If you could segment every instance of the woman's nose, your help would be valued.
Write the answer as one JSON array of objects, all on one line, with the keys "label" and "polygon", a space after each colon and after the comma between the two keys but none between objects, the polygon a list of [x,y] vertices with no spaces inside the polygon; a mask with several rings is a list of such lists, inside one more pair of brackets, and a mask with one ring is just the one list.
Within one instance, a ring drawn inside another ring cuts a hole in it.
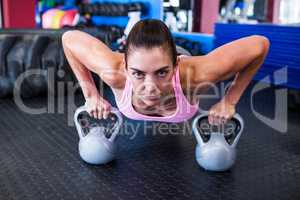
[{"label": "woman's nose", "polygon": [[157,84],[152,80],[148,80],[150,79],[146,80],[145,80],[144,84],[145,90],[146,90],[148,94],[156,93],[160,91],[159,90]]},{"label": "woman's nose", "polygon": [[156,93],[158,89],[157,88],[154,84],[148,84],[145,86],[145,89],[149,95],[150,94]]}]

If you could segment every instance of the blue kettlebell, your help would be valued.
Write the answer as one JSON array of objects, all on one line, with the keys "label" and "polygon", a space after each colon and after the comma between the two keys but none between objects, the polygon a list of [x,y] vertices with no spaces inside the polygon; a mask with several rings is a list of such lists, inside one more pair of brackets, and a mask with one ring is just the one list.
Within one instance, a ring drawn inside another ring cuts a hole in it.
[{"label": "blue kettlebell", "polygon": [[78,120],[78,117],[80,113],[87,111],[87,106],[80,106],[75,112],[74,116],[74,120],[78,134],[80,139],[78,148],[80,156],[84,161],[90,164],[105,164],[113,160],[115,156],[116,147],[115,140],[117,136],[123,121],[122,117],[119,111],[115,108],[111,108],[111,113],[116,116],[115,120],[117,120],[111,129],[112,133],[108,139],[105,134],[105,127],[97,126],[91,127],[87,133],[84,132]]},{"label": "blue kettlebell", "polygon": [[198,115],[193,121],[192,127],[194,134],[198,143],[196,147],[195,152],[196,159],[199,165],[205,169],[211,171],[225,171],[229,169],[234,165],[236,158],[236,146],[238,142],[242,132],[244,128],[244,124],[243,120],[239,114],[235,114],[227,123],[216,126],[214,125],[210,125],[208,121],[208,112]]}]

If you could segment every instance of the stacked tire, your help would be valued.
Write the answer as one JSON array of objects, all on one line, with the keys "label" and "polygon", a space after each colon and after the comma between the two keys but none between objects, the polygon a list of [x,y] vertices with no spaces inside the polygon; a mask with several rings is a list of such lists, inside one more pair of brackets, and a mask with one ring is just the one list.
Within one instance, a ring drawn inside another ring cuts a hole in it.
[{"label": "stacked tire", "polygon": [[[51,78],[55,83],[58,81],[67,83],[68,82],[76,82],[76,78],[73,74],[64,54],[61,41],[62,34],[69,29],[61,30],[9,30],[1,29],[0,34],[0,98],[8,98],[13,96],[14,92],[18,92],[23,98],[28,98],[46,94],[48,93],[49,79],[50,74],[55,76]],[[88,32],[109,45],[115,37],[108,35],[114,35],[114,33],[109,30],[105,33],[99,29],[86,29],[81,31]]]}]

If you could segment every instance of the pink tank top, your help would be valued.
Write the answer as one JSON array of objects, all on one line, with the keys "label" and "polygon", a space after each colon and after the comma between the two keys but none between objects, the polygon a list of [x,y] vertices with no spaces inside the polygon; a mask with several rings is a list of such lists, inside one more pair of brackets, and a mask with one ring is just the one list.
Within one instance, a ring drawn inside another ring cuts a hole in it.
[{"label": "pink tank top", "polygon": [[167,116],[158,117],[156,116],[150,116],[138,113],[139,112],[135,111],[132,105],[132,86],[131,82],[127,79],[126,82],[120,102],[116,98],[116,103],[118,107],[120,112],[124,114],[127,117],[131,119],[138,120],[154,121],[167,122],[175,122],[173,123],[186,121],[191,118],[197,113],[198,109],[198,103],[191,105],[184,95],[180,82],[179,70],[179,66],[174,74],[176,75],[172,77],[172,83],[175,93],[177,108],[174,114]]}]

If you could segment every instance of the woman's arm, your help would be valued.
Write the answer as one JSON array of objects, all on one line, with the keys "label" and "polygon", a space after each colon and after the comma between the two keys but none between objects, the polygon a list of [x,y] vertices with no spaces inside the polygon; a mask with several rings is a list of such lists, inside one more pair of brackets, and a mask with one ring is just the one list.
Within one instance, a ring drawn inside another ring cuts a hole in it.
[{"label": "woman's arm", "polygon": [[82,90],[88,107],[88,111],[90,115],[96,118],[106,118],[110,111],[110,103],[100,96],[92,77],[91,71],[99,75],[102,80],[107,83],[110,87],[118,89],[123,87],[126,79],[123,73],[123,54],[117,53],[110,50],[106,45],[96,38],[86,33],[75,30],[64,32],[62,40],[64,51],[71,68],[75,75]]},{"label": "woman's arm", "polygon": [[62,37],[62,41],[65,54],[70,65],[82,89],[85,98],[89,98],[98,94],[95,84],[92,78],[91,71],[99,75],[101,79],[105,82],[110,86],[115,88],[122,87],[125,81],[121,68],[122,64],[123,54],[111,51],[105,44],[96,38],[84,32],[76,30],[72,30],[64,33]]},{"label": "woman's arm", "polygon": [[190,58],[188,66],[190,66],[190,70],[194,75],[192,81],[193,89],[204,83],[208,83],[213,84],[218,82],[235,76],[234,80],[232,83],[225,96],[221,101],[219,105],[214,106],[212,110],[212,116],[214,113],[217,117],[226,119],[231,118],[235,111],[231,112],[225,109],[221,110],[221,103],[225,104],[236,105],[244,91],[262,64],[268,52],[269,46],[269,40],[265,37],[256,35],[239,39],[224,45],[216,49],[207,55],[205,56],[198,56]]}]

